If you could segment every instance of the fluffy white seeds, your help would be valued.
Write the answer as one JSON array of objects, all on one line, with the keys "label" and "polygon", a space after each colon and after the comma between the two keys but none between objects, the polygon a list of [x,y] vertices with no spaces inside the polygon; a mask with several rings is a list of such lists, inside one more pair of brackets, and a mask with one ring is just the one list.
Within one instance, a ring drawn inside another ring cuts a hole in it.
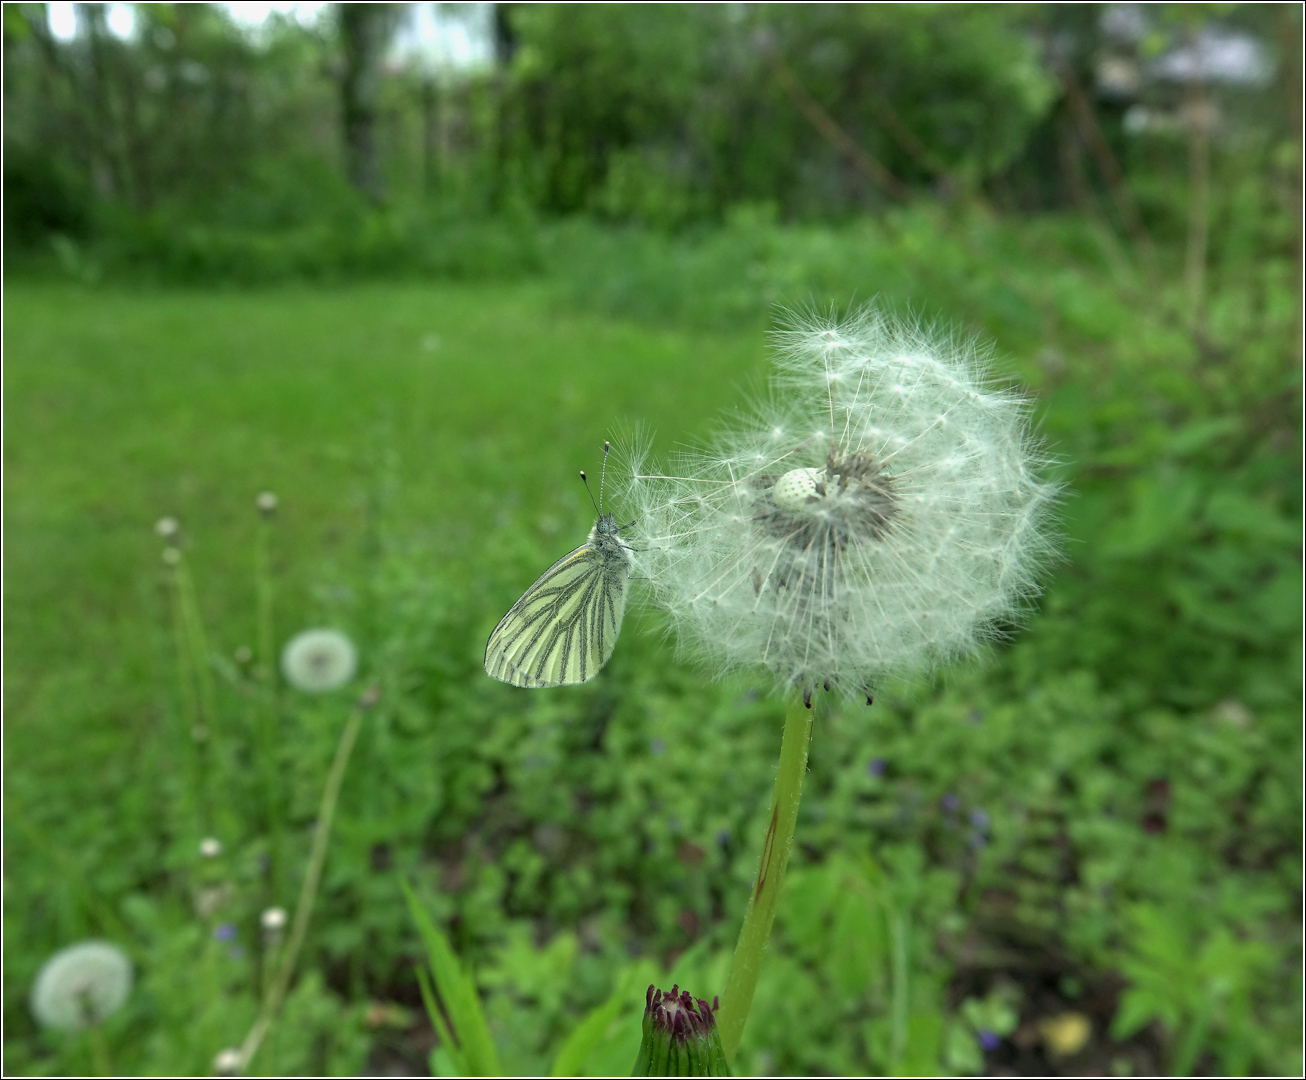
[{"label": "fluffy white seeds", "polygon": [[316,693],[331,691],[347,683],[354,676],[357,666],[357,655],[354,645],[346,635],[334,629],[311,629],[299,633],[286,645],[281,658],[282,670],[288,682],[302,691]]},{"label": "fluffy white seeds", "polygon": [[124,1004],[132,987],[132,967],[126,955],[117,946],[101,941],[86,941],[63,949],[50,958],[40,969],[32,989],[30,1003],[33,1015],[43,1026],[66,1030],[78,1030],[103,1021]]},{"label": "fluffy white seeds", "polygon": [[684,455],[667,470],[652,470],[637,461],[627,496],[637,508],[642,538],[639,569],[672,617],[682,643],[711,662],[719,673],[761,663],[782,682],[810,688],[826,681],[848,694],[867,693],[883,676],[925,670],[972,651],[1037,592],[1036,574],[1051,552],[1047,526],[1057,487],[1037,479],[1043,457],[1029,433],[1025,400],[1018,394],[990,387],[975,347],[937,340],[867,309],[843,322],[809,318],[782,334],[772,397],[751,421],[726,434],[706,453]]}]

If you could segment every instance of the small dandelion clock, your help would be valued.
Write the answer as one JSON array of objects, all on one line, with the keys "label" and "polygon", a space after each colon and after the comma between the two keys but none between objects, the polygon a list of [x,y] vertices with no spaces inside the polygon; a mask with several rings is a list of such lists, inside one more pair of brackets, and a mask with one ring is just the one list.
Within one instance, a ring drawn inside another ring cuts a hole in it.
[{"label": "small dandelion clock", "polygon": [[51,956],[39,971],[31,992],[30,1003],[33,1016],[45,1027],[69,1031],[77,1031],[100,1024],[125,1004],[132,986],[133,976],[131,962],[120,948],[105,941],[86,941],[68,947]]},{"label": "small dandelion clock", "polygon": [[350,681],[357,670],[357,652],[351,640],[343,633],[335,629],[318,628],[303,631],[290,640],[282,653],[281,666],[286,679],[293,687],[308,693],[323,693],[337,689]]}]

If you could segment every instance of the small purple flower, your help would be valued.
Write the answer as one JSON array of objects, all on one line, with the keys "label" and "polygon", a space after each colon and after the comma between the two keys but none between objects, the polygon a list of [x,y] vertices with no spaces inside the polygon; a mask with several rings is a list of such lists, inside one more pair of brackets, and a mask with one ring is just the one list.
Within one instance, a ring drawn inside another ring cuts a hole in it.
[{"label": "small purple flower", "polygon": [[885,759],[877,756],[868,763],[868,772],[875,777],[882,777],[886,771],[887,763]]},{"label": "small purple flower", "polygon": [[662,755],[666,749],[666,744],[664,740],[660,738],[653,738],[649,744],[649,748],[652,754],[656,756]]},{"label": "small purple flower", "polygon": [[716,841],[720,847],[724,847],[729,844],[732,835],[728,829],[722,828],[716,833]]},{"label": "small purple flower", "polygon": [[237,932],[237,928],[234,923],[224,922],[214,928],[213,935],[218,941],[229,941],[235,938]]},{"label": "small purple flower", "polygon": [[960,798],[955,794],[950,792],[943,795],[940,801],[941,806],[945,812],[952,813],[956,812],[960,805]]},{"label": "small purple flower", "polygon": [[1001,1039],[996,1033],[988,1030],[983,1030],[978,1033],[977,1038],[979,1044],[982,1050],[986,1052],[990,1052],[996,1049],[1000,1045]]},{"label": "small purple flower", "polygon": [[977,808],[970,812],[970,820],[975,829],[982,833],[988,830],[990,823],[990,818],[985,810]]}]

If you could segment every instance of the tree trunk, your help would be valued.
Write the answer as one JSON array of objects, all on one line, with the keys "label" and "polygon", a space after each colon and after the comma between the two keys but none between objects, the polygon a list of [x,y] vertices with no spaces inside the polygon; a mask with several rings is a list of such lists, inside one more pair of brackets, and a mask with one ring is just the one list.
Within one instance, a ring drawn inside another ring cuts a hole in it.
[{"label": "tree trunk", "polygon": [[395,22],[395,7],[389,4],[348,3],[339,5],[340,30],[344,55],[344,69],[341,82],[343,132],[345,147],[347,176],[351,184],[376,205],[384,200],[384,187],[377,145],[377,119],[383,55]]},{"label": "tree trunk", "polygon": [[440,111],[439,88],[433,75],[423,79],[421,90],[422,125],[423,191],[428,196],[436,194],[440,186]]}]

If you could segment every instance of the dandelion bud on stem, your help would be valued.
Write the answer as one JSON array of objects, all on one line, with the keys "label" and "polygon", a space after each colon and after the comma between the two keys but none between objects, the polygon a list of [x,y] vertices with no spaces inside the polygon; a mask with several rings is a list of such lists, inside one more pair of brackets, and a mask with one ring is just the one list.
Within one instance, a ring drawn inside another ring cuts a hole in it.
[{"label": "dandelion bud on stem", "polygon": [[718,1032],[714,1014],[718,1002],[709,1005],[704,999],[696,999],[676,985],[669,992],[657,990],[651,983],[647,992],[641,1045],[632,1076],[731,1076]]}]

